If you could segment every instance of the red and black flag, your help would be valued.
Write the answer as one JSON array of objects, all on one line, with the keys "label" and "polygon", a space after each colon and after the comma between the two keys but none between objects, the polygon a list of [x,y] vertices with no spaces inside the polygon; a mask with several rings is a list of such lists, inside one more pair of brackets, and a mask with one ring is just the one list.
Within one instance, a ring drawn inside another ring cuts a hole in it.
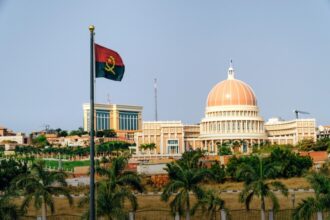
[{"label": "red and black flag", "polygon": [[117,52],[99,45],[95,43],[95,65],[96,77],[103,77],[111,80],[120,81],[122,80],[124,74],[125,68],[124,64],[120,56]]}]

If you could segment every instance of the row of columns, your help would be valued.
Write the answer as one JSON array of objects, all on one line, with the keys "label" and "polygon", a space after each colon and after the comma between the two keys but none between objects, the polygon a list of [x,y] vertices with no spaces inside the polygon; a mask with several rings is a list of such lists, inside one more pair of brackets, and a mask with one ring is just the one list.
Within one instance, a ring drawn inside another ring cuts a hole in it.
[{"label": "row of columns", "polygon": [[235,117],[240,116],[246,116],[251,117],[258,116],[258,112],[256,111],[220,111],[216,112],[211,112],[207,113],[207,116],[210,117],[226,117],[237,116]]},{"label": "row of columns", "polygon": [[259,133],[264,131],[263,123],[262,121],[244,120],[231,120],[227,121],[214,121],[206,122],[202,123],[202,131],[206,133],[212,133],[216,132],[221,133],[248,133],[255,132]]},{"label": "row of columns", "polygon": [[[217,143],[221,142],[220,143],[221,146],[225,141],[229,141],[229,139],[221,140],[223,139],[219,140],[214,139],[216,140],[203,140],[203,149],[205,149],[209,152],[213,152],[217,153],[218,152]],[[244,139],[244,140],[247,145],[247,147],[251,147],[253,143],[257,143],[259,147],[262,141],[261,139]],[[242,141],[240,140],[230,140],[233,141]]]}]

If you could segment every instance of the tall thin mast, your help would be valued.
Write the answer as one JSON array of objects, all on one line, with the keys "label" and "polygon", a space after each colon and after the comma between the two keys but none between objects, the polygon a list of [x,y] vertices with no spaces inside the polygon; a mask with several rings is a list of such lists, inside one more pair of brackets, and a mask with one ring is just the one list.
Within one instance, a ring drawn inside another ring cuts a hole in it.
[{"label": "tall thin mast", "polygon": [[94,178],[95,174],[94,155],[94,30],[95,28],[93,25],[89,26],[90,34],[90,199],[89,203],[90,209],[90,214],[89,219],[91,220],[95,220],[95,187]]},{"label": "tall thin mast", "polygon": [[157,78],[155,78],[154,81],[154,97],[155,101],[154,99],[155,103],[155,121],[158,121],[158,116],[157,101]]}]

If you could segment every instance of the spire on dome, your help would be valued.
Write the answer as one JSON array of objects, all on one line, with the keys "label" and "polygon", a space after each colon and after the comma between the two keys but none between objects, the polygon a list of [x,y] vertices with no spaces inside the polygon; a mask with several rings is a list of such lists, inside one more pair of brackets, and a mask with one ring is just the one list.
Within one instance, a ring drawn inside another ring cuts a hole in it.
[{"label": "spire on dome", "polygon": [[234,71],[233,64],[232,60],[230,60],[230,66],[228,70],[228,78],[229,80],[234,79],[234,73],[235,75]]}]

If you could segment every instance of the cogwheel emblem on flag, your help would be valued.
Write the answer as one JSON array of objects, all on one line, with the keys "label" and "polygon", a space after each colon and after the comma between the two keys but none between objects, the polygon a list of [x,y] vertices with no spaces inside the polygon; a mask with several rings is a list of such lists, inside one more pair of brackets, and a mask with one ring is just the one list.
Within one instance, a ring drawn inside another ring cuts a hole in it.
[{"label": "cogwheel emblem on flag", "polygon": [[115,64],[115,60],[113,56],[110,56],[106,62],[105,66],[105,70],[108,72],[111,72],[114,76],[115,74],[115,70],[114,72]]}]

